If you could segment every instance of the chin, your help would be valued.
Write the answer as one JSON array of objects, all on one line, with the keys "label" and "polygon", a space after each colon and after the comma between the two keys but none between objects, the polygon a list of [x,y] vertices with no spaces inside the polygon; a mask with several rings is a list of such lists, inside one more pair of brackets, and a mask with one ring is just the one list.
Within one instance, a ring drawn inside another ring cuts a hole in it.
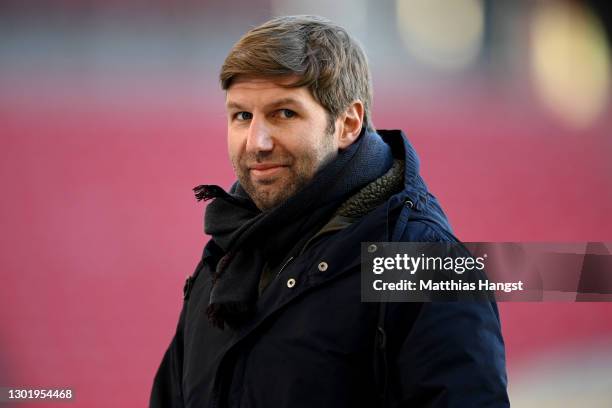
[{"label": "chin", "polygon": [[258,191],[255,196],[257,198],[253,200],[259,209],[263,211],[272,209],[278,206],[287,200],[294,193],[288,194],[287,193],[284,188],[279,190],[275,188],[276,194],[272,192],[268,191]]}]

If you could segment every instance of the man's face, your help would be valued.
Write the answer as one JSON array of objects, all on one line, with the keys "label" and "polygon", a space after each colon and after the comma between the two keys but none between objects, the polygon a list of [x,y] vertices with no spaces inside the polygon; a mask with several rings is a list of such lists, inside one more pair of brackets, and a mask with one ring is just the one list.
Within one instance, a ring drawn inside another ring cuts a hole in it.
[{"label": "man's face", "polygon": [[287,88],[280,85],[291,83],[296,78],[267,78],[238,77],[227,90],[226,105],[228,120],[228,149],[234,170],[240,183],[258,207],[264,211],[277,206],[293,195],[311,180],[318,169],[335,157],[338,151],[338,142],[335,134],[330,134],[328,128],[328,113],[314,98],[306,87],[294,88]]}]

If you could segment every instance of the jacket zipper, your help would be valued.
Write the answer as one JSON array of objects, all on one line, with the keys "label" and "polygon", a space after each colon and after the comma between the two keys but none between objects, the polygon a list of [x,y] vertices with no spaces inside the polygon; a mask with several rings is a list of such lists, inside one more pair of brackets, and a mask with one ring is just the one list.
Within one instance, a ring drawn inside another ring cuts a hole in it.
[{"label": "jacket zipper", "polygon": [[[217,378],[219,382],[213,387],[212,398],[212,407],[217,408],[221,406],[221,392],[220,388],[224,386],[221,379]],[[287,259],[287,260],[283,265],[275,277],[278,278],[287,265],[289,265],[296,257],[292,256]],[[227,354],[227,350],[221,358],[217,372],[216,377],[219,377],[223,367],[222,366]]]},{"label": "jacket zipper", "polygon": [[278,273],[277,274],[275,279],[277,279],[281,274],[287,265],[295,259],[294,255],[293,257],[292,255],[283,265],[280,269]]},{"label": "jacket zipper", "polygon": [[314,240],[329,233],[336,232],[342,230],[347,227],[343,226],[341,227],[332,228],[316,234],[307,241],[301,249],[299,253],[301,256]]}]

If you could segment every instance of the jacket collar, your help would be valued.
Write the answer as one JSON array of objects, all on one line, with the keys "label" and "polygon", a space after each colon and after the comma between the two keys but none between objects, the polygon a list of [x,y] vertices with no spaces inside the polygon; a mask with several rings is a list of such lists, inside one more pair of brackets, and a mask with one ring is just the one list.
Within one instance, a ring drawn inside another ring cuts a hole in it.
[{"label": "jacket collar", "polygon": [[419,174],[420,167],[420,163],[416,152],[404,133],[402,130],[377,130],[377,132],[390,147],[391,146],[393,157],[405,161],[404,182],[405,189],[426,190],[426,188]]},{"label": "jacket collar", "polygon": [[401,200],[405,202],[411,202],[413,207],[417,210],[424,208],[429,195],[427,187],[419,173],[420,165],[418,157],[415,150],[402,130],[377,130],[377,132],[382,138],[391,148],[394,159],[404,160],[404,190],[395,196],[395,200]]}]

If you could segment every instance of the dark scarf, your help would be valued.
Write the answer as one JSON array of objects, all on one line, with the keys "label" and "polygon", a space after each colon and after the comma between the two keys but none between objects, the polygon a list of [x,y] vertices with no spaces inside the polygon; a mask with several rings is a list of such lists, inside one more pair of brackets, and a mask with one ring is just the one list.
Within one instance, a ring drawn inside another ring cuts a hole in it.
[{"label": "dark scarf", "polygon": [[194,188],[198,200],[215,199],[207,206],[205,214],[205,231],[225,253],[218,263],[213,274],[213,283],[207,313],[212,324],[221,328],[227,323],[231,325],[237,324],[252,313],[258,294],[258,286],[264,265],[277,266],[299,242],[303,242],[324,225],[343,202],[358,190],[387,172],[393,164],[391,149],[377,133],[364,131],[356,142],[346,149],[341,151],[336,158],[321,169],[306,186],[279,206],[264,212],[259,210],[239,183],[235,183],[227,194],[221,187],[214,185],[202,185]]}]

